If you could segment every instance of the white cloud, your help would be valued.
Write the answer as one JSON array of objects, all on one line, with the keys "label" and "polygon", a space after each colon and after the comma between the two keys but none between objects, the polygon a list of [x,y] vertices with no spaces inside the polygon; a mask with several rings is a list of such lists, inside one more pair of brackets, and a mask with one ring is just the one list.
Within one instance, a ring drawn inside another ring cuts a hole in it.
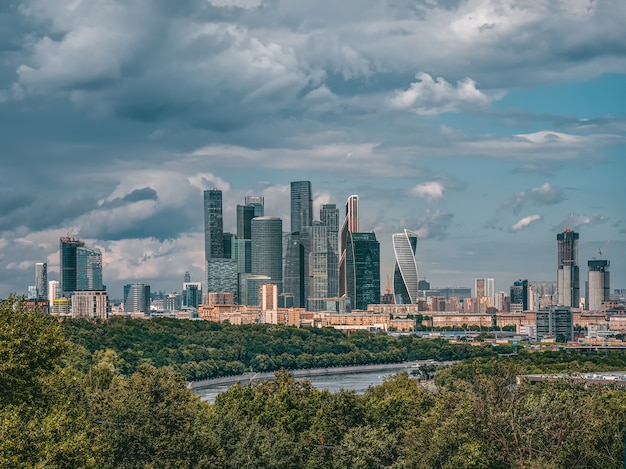
[{"label": "white cloud", "polygon": [[419,73],[415,76],[418,81],[411,84],[406,91],[396,91],[391,101],[392,107],[402,110],[409,110],[418,114],[439,114],[445,112],[456,112],[470,108],[483,108],[489,105],[492,99],[476,88],[476,84],[472,79],[468,78],[458,81],[455,87],[439,76],[435,81],[428,73]]},{"label": "white cloud", "polygon": [[557,204],[565,200],[564,190],[547,182],[543,184],[543,185],[519,192],[499,207],[500,209],[507,208],[512,209],[514,213],[519,213],[524,206],[529,202],[533,203],[536,205],[552,205]]},{"label": "white cloud", "polygon": [[542,220],[541,216],[537,214],[532,215],[522,218],[518,222],[511,226],[511,231],[518,231],[522,230],[526,228],[532,224],[536,223]]},{"label": "white cloud", "polygon": [[442,198],[444,194],[444,187],[442,183],[437,181],[432,181],[430,182],[426,182],[415,186],[408,192],[412,195],[432,200]]}]

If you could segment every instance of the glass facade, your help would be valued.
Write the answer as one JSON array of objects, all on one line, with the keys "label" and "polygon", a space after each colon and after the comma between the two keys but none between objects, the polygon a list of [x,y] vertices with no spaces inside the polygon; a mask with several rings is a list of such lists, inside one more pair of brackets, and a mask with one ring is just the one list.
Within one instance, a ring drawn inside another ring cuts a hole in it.
[{"label": "glass facade", "polygon": [[282,292],[283,275],[282,270],[282,219],[275,217],[257,217],[252,220],[251,227],[252,274],[269,276],[278,287],[279,294]]},{"label": "glass facade", "polygon": [[303,227],[310,226],[312,225],[312,216],[313,212],[312,205],[311,184],[310,181],[295,181],[290,183],[291,209],[291,232],[293,233],[301,231]]},{"label": "glass facade", "polygon": [[394,270],[393,287],[394,300],[396,304],[416,304],[418,296],[418,268],[416,258],[417,234],[405,229],[403,233],[397,233],[392,235],[393,248],[396,261]]},{"label": "glass facade", "polygon": [[78,238],[70,237],[60,237],[60,288],[63,296],[67,297],[71,297],[71,293],[77,289],[77,248],[85,245]]},{"label": "glass facade", "polygon": [[339,224],[339,211],[334,204],[327,204],[321,206],[320,213],[320,218],[322,225],[326,226],[327,246],[327,274],[328,282],[327,291],[329,296],[334,297],[338,295],[339,291]]},{"label": "glass facade", "polygon": [[380,246],[373,231],[372,233],[349,233],[347,237],[346,256],[346,274],[347,296],[349,297],[352,309],[362,310],[366,310],[369,304],[378,304],[380,301]]},{"label": "glass facade", "polygon": [[222,202],[222,191],[217,189],[204,190],[204,210],[205,232],[205,259],[220,258],[224,258],[223,239],[223,225]]},{"label": "glass facade", "polygon": [[562,233],[557,234],[558,259],[557,280],[558,304],[563,306],[578,307],[579,305],[580,294],[578,256],[578,245],[579,233],[573,231],[568,228]]},{"label": "glass facade", "polygon": [[95,248],[81,247],[76,248],[76,290],[103,290],[102,273],[102,255],[100,250]]}]

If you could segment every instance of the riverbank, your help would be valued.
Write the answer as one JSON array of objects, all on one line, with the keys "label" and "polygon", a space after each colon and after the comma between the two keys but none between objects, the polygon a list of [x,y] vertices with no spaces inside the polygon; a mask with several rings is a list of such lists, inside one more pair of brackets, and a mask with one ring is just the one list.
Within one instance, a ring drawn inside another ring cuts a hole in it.
[{"label": "riverbank", "polygon": [[[297,378],[304,378],[316,376],[358,373],[394,371],[397,372],[404,369],[408,372],[417,365],[426,363],[431,361],[417,361],[415,362],[407,362],[383,364],[378,364],[323,368],[319,368],[290,370],[290,373]],[[271,380],[275,379],[275,372],[257,373],[249,372],[245,374],[188,382],[187,387],[193,390],[197,390],[219,385],[243,383],[254,381]]]}]

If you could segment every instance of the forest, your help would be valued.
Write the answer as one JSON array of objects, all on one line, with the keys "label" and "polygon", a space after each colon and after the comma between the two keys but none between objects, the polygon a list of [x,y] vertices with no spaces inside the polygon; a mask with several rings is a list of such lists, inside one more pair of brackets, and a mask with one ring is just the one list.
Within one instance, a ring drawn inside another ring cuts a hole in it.
[{"label": "forest", "polygon": [[[624,366],[621,354],[587,356],[554,352],[523,353],[503,358],[496,354],[472,355],[436,373],[436,390],[429,390],[407,374],[399,374],[359,395],[351,391],[332,393],[313,388],[309,382],[295,380],[286,369],[277,371],[275,380],[233,386],[212,404],[202,402],[186,388],[180,361],[158,361],[174,355],[177,348],[230,348],[221,359],[228,362],[233,352],[246,369],[260,353],[272,358],[283,354],[338,355],[382,352],[390,345],[405,355],[433,353],[445,345],[434,341],[361,334],[345,336],[334,331],[297,331],[275,326],[233,330],[227,325],[199,325],[184,321],[174,324],[138,321],[137,329],[132,324],[64,324],[39,313],[26,311],[20,302],[12,298],[0,303],[0,467],[27,468],[485,468],[622,468],[626,422],[626,393],[623,389],[597,385],[583,386],[570,380],[533,384],[515,379],[528,371],[614,369]],[[284,345],[272,335],[292,337],[295,345]],[[239,339],[240,350],[225,338],[228,334]],[[157,344],[175,350],[159,354]],[[458,360],[466,353],[461,345]],[[206,335],[206,344],[197,339]]]}]

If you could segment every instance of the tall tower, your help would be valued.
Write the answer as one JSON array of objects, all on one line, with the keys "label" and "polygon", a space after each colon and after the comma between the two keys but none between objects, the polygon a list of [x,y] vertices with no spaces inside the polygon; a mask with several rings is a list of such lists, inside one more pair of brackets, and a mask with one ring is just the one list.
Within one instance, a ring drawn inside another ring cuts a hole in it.
[{"label": "tall tower", "polygon": [[68,236],[68,237],[60,237],[60,285],[61,295],[68,298],[71,297],[72,292],[77,291],[77,251],[78,247],[84,247],[84,242],[82,242],[77,238]]},{"label": "tall tower", "polygon": [[42,262],[38,262],[35,266],[35,284],[37,291],[37,298],[48,298],[48,292],[47,267],[47,263]]},{"label": "tall tower", "polygon": [[291,233],[301,232],[303,227],[312,225],[312,204],[311,185],[310,181],[295,181],[290,184],[291,190]]},{"label": "tall tower", "polygon": [[282,283],[283,279],[282,270],[282,219],[275,217],[255,217],[251,223],[252,266],[252,274],[255,275],[267,276],[271,279],[271,283],[277,285],[279,293],[282,291]]},{"label": "tall tower", "polygon": [[350,233],[358,232],[359,227],[358,210],[358,195],[352,195],[348,197],[345,207],[345,216],[339,236],[339,267],[338,292],[340,297],[347,294],[347,268],[346,264],[347,248]]},{"label": "tall tower", "polygon": [[347,237],[346,256],[346,293],[350,300],[352,308],[362,310],[367,309],[368,304],[378,304],[380,301],[380,246],[374,233],[355,233],[349,232]]},{"label": "tall tower", "polygon": [[415,233],[405,229],[403,233],[392,234],[392,238],[393,248],[396,261],[394,270],[393,287],[394,300],[396,304],[416,304],[418,297],[418,268],[416,258],[417,235]]},{"label": "tall tower", "polygon": [[586,306],[588,310],[602,310],[602,302],[610,300],[610,274],[609,270],[610,262],[607,260],[598,259],[600,260],[588,260],[588,267],[589,269],[588,273],[587,292],[586,297],[587,301]]},{"label": "tall tower", "polygon": [[255,207],[251,205],[237,205],[236,210],[236,217],[237,229],[236,234],[239,239],[251,239],[251,221],[255,216]]},{"label": "tall tower", "polygon": [[147,316],[150,312],[150,285],[139,283],[129,284],[124,286],[124,309],[126,313],[142,312]]},{"label": "tall tower", "polygon": [[328,281],[327,292],[330,297],[336,297],[339,293],[339,211],[334,204],[324,204],[320,210],[320,218],[322,225],[326,227],[327,245],[327,269]]},{"label": "tall tower", "polygon": [[558,305],[578,308],[580,296],[579,287],[578,243],[579,233],[566,228],[563,233],[557,234],[558,257],[557,279],[558,301]]},{"label": "tall tower", "polygon": [[223,224],[222,201],[222,191],[217,189],[204,190],[204,210],[205,232],[205,258],[207,261],[212,258],[224,258],[223,245]]}]

